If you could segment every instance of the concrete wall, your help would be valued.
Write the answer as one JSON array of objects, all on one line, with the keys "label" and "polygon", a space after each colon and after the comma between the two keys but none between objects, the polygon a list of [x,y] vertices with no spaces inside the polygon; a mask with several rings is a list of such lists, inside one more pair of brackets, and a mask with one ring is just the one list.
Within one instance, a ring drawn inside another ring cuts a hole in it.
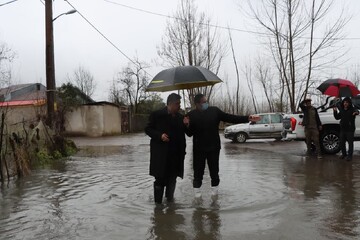
[{"label": "concrete wall", "polygon": [[5,119],[7,126],[7,128],[12,130],[13,131],[19,130],[23,128],[24,121],[27,128],[32,123],[36,125],[38,124],[39,118],[42,114],[46,114],[46,105],[36,106],[31,105],[27,105],[25,106],[20,106],[4,107],[0,108],[0,111],[5,113],[6,118]]},{"label": "concrete wall", "polygon": [[[122,134],[122,130],[121,126],[122,122],[121,117],[122,115],[121,110],[118,106],[111,104],[95,104],[93,105],[85,105],[78,107],[71,112],[68,112],[65,117],[65,134],[73,136],[89,136],[93,137]],[[15,131],[23,129],[23,119],[25,122],[25,126],[28,127],[32,123],[36,125],[41,115],[46,116],[46,105],[38,106],[29,106],[22,106],[6,107],[0,108],[0,111],[6,112],[6,121],[8,129]],[[128,114],[123,113],[124,117],[128,116]]]},{"label": "concrete wall", "polygon": [[67,113],[65,119],[65,134],[69,135],[78,136],[90,136],[95,137],[100,136],[121,134],[121,113],[120,108],[114,105],[105,104],[97,105],[85,105],[78,107],[71,112]]}]

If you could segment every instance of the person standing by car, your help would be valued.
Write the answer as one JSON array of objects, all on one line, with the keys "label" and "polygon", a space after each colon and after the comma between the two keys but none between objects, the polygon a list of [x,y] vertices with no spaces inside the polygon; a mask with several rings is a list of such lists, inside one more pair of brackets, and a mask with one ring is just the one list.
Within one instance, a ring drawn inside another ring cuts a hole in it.
[{"label": "person standing by car", "polygon": [[320,159],[322,158],[322,154],[319,141],[319,133],[322,129],[322,124],[320,120],[318,112],[316,108],[312,106],[312,101],[311,99],[308,95],[300,104],[299,106],[303,112],[304,114],[302,125],[305,127],[305,136],[307,148],[307,155],[311,155],[311,147],[313,142],[316,148],[318,158]]},{"label": "person standing by car", "polygon": [[221,147],[220,145],[219,126],[220,121],[235,123],[243,123],[251,121],[255,122],[261,119],[258,115],[243,116],[239,116],[228,114],[215,107],[209,107],[206,97],[202,94],[198,94],[194,97],[194,101],[196,108],[188,113],[188,117],[185,118],[185,122],[189,129],[189,136],[193,136],[193,166],[194,176],[193,185],[195,193],[195,197],[199,198],[201,195],[200,186],[201,188],[206,163],[206,159],[208,164],[211,180],[212,192],[212,196],[216,196],[218,192],[218,186],[220,181],[219,176],[219,155]]},{"label": "person standing by car", "polygon": [[[355,125],[355,119],[356,115],[359,115],[359,112],[353,107],[351,99],[349,97],[345,97],[347,98],[344,98],[339,107],[339,113],[338,111],[338,107],[334,107],[333,110],[334,115],[335,119],[339,120],[340,118],[340,145],[342,153],[343,154],[339,157],[342,159],[346,158],[347,162],[352,160],[354,144],[353,145],[354,139],[354,133],[356,128]],[[347,140],[349,146],[348,153],[346,151],[346,142]]]},{"label": "person standing by car", "polygon": [[154,197],[155,203],[161,204],[163,198],[164,188],[166,188],[165,195],[168,201],[172,201],[176,185],[176,178],[179,177],[183,178],[185,151],[186,146],[185,135],[186,127],[184,124],[183,115],[179,114],[181,96],[172,92],[167,99],[167,105],[165,108],[155,111],[150,114],[149,121],[145,129],[145,133],[151,138],[150,143],[150,175],[155,177],[153,188],[154,188]]}]

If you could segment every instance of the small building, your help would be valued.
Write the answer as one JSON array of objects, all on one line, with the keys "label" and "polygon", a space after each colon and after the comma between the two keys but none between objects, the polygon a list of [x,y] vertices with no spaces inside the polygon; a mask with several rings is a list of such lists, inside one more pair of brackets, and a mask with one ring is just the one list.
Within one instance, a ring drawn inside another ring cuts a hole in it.
[{"label": "small building", "polygon": [[[90,136],[94,137],[110,135],[115,135],[128,132],[129,118],[128,109],[109,102],[96,102],[75,87],[76,98],[80,98],[84,104],[77,106],[66,112],[64,122],[65,134],[73,136]],[[47,111],[46,98],[46,87],[39,83],[32,83],[28,84],[20,84],[11,86],[6,88],[0,89],[0,111],[5,113],[7,126],[13,129],[21,129],[25,125],[35,124],[41,119],[45,119]]]},{"label": "small building", "polygon": [[30,84],[23,84],[13,85],[9,87],[0,89],[0,112],[5,113],[6,119],[7,127],[13,129],[21,129],[25,123],[29,124],[38,122],[41,118],[46,116],[46,90],[45,86],[39,83],[32,83]]}]

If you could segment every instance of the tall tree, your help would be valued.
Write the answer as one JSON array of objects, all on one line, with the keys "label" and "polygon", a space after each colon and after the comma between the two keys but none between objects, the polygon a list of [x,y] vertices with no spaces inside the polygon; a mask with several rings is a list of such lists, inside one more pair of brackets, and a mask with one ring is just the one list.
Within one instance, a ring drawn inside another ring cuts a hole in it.
[{"label": "tall tree", "polygon": [[[211,20],[202,12],[198,12],[198,10],[194,0],[180,0],[178,9],[174,14],[173,19],[167,22],[166,30],[162,39],[162,43],[158,47],[158,54],[164,62],[166,66],[177,66],[194,65],[204,67],[218,74],[224,57],[226,53],[226,46],[220,39],[217,29],[211,26]],[[201,92],[210,98],[212,91],[212,87],[200,88],[187,90],[189,99],[192,99],[195,92]]]},{"label": "tall tree", "polygon": [[15,53],[12,49],[8,47],[8,45],[4,43],[0,43],[0,87],[2,87],[10,85],[11,75],[11,65],[15,57]]},{"label": "tall tree", "polygon": [[[315,70],[323,70],[335,63],[329,55],[339,49],[336,43],[343,38],[343,30],[349,18],[344,17],[344,12],[339,10],[339,16],[330,15],[331,9],[335,4],[335,0],[313,0],[309,1],[297,0],[265,0],[260,3],[248,0],[248,4],[251,10],[251,15],[255,18],[257,23],[264,29],[268,37],[270,49],[278,69],[281,81],[288,97],[291,111],[295,111],[301,96],[305,96],[312,81]],[[338,59],[343,54],[339,54],[336,59]],[[331,20],[331,23],[325,21],[326,19]]]},{"label": "tall tree", "polygon": [[88,96],[91,97],[95,91],[96,85],[94,78],[90,71],[86,69],[82,66],[80,66],[76,69],[75,69],[72,75],[67,77],[69,82],[72,83]]},{"label": "tall tree", "polygon": [[255,71],[255,76],[256,78],[260,83],[262,87],[265,94],[266,100],[268,104],[269,111],[272,112],[274,111],[273,94],[273,86],[271,83],[271,74],[269,64],[268,64],[259,57],[256,62],[255,65],[256,70]]},{"label": "tall tree", "polygon": [[128,62],[128,66],[124,67],[121,72],[117,73],[115,80],[120,86],[112,92],[115,94],[120,94],[116,96],[130,106],[133,114],[138,113],[138,106],[140,102],[146,100],[150,94],[145,91],[148,84],[150,80],[148,75],[145,70],[150,67],[148,64],[140,61],[136,58],[133,62],[129,63]]}]

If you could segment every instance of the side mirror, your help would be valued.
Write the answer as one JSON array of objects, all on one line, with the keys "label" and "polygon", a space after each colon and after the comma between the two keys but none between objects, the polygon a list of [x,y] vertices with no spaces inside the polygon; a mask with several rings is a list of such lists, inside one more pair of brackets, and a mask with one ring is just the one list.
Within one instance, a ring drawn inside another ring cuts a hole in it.
[{"label": "side mirror", "polygon": [[256,124],[256,122],[252,122],[251,120],[250,125],[252,125]]},{"label": "side mirror", "polygon": [[300,113],[299,118],[303,118],[305,116],[301,114]]}]

